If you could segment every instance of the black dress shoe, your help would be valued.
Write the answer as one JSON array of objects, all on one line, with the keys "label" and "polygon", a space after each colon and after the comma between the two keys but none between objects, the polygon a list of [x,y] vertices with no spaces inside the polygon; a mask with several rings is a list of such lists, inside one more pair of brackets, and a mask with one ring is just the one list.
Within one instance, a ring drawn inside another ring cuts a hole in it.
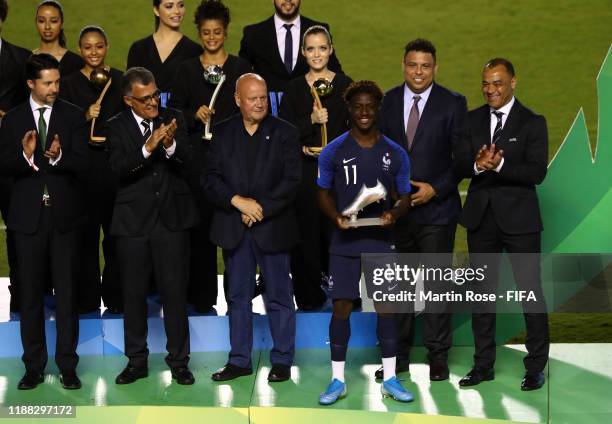
[{"label": "black dress shoe", "polygon": [[69,390],[76,390],[81,388],[81,382],[74,370],[65,371],[60,374],[60,381],[64,389]]},{"label": "black dress shoe", "polygon": [[188,367],[184,366],[182,367],[176,367],[171,370],[172,378],[175,379],[178,384],[183,385],[191,385],[195,383],[195,379]]},{"label": "black dress shoe", "polygon": [[430,370],[429,372],[431,381],[443,381],[449,379],[449,370],[448,365],[446,361],[434,361],[430,363]]},{"label": "black dress shoe", "polygon": [[130,384],[141,378],[148,377],[148,369],[145,367],[136,367],[128,365],[116,378],[115,383],[118,384]]},{"label": "black dress shoe", "polygon": [[239,377],[253,374],[252,367],[244,368],[228,363],[224,367],[212,374],[212,380],[217,381],[225,381],[232,380]]},{"label": "black dress shoe", "polygon": [[30,390],[36,388],[38,384],[42,383],[44,381],[44,377],[42,373],[35,372],[31,371],[26,371],[25,375],[21,379],[18,384],[18,390]]},{"label": "black dress shoe", "polygon": [[543,371],[538,373],[534,374],[527,373],[523,379],[521,385],[521,391],[530,391],[540,389],[544,385],[545,381],[545,377]]},{"label": "black dress shoe", "polygon": [[495,376],[493,369],[480,369],[474,368],[464,377],[459,381],[459,385],[463,387],[474,386],[479,384],[483,381],[489,381],[494,380]]},{"label": "black dress shoe", "polygon": [[268,382],[280,382],[288,380],[290,378],[291,374],[290,366],[282,364],[273,364],[273,365],[268,375]]},{"label": "black dress shoe", "polygon": [[[409,362],[402,362],[396,364],[396,374],[409,371]],[[384,370],[382,366],[380,368],[375,371],[375,378],[381,381],[384,377]]]}]

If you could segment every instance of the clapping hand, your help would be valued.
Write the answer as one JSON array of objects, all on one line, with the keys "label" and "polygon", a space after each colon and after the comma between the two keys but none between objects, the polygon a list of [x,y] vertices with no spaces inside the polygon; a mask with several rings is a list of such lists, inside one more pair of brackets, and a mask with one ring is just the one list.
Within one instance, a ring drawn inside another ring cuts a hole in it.
[{"label": "clapping hand", "polygon": [[37,142],[37,130],[29,130],[24,136],[22,140],[22,144],[24,153],[25,153],[26,157],[30,158],[33,154],[35,150]]},{"label": "clapping hand", "polygon": [[45,157],[54,160],[58,158],[60,154],[61,148],[59,137],[56,133],[49,148],[44,154]]}]

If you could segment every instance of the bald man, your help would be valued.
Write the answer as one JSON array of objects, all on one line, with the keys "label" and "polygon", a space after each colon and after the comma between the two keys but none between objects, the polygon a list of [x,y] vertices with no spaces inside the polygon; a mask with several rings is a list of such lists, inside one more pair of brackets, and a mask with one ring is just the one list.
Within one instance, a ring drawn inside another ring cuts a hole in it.
[{"label": "bald man", "polygon": [[293,203],[301,177],[301,162],[298,130],[290,124],[268,114],[267,87],[263,79],[257,74],[244,74],[236,83],[235,101],[241,113],[215,126],[209,161],[203,181],[203,190],[215,208],[211,229],[211,240],[223,249],[223,255],[229,281],[228,287],[230,338],[231,349],[227,364],[211,376],[214,381],[224,381],[252,374],[251,352],[252,348],[252,308],[251,301],[255,287],[255,272],[258,264],[266,282],[266,306],[273,342],[270,358],[272,367],[267,380],[275,382],[288,380],[294,355],[295,333],[295,314],[292,283],[289,274],[290,249],[298,242],[298,229]]}]

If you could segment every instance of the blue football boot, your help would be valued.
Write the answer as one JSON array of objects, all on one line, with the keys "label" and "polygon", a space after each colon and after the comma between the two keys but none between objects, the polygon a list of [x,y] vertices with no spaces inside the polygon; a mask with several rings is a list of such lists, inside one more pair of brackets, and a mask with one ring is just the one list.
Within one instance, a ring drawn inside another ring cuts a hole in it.
[{"label": "blue football boot", "polygon": [[347,393],[346,384],[337,379],[333,379],[324,392],[320,394],[319,399],[319,403],[322,405],[330,405],[336,402],[340,398],[346,397]]},{"label": "blue football boot", "polygon": [[383,382],[381,386],[381,390],[383,397],[391,397],[395,400],[403,402],[411,402],[414,398],[413,394],[405,388],[402,385],[396,376],[395,376]]}]

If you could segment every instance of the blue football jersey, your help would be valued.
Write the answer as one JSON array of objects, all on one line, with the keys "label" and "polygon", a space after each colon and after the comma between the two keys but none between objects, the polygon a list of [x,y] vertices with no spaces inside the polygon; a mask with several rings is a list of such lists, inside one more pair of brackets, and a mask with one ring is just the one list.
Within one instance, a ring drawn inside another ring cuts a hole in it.
[{"label": "blue football jersey", "polygon": [[[393,195],[401,196],[410,193],[410,164],[407,154],[403,148],[382,134],[379,141],[372,148],[362,148],[347,131],[325,147],[318,159],[319,174],[316,182],[321,188],[330,189],[334,196],[339,213],[348,207],[358,195],[363,186],[374,187],[380,182],[388,193],[385,199],[369,205],[358,214],[358,218],[379,217],[384,211],[393,208]],[[392,231],[378,226],[371,226],[345,230],[335,229],[331,240],[330,253],[348,256],[358,256],[364,253],[383,253],[389,251],[392,241]]]}]

